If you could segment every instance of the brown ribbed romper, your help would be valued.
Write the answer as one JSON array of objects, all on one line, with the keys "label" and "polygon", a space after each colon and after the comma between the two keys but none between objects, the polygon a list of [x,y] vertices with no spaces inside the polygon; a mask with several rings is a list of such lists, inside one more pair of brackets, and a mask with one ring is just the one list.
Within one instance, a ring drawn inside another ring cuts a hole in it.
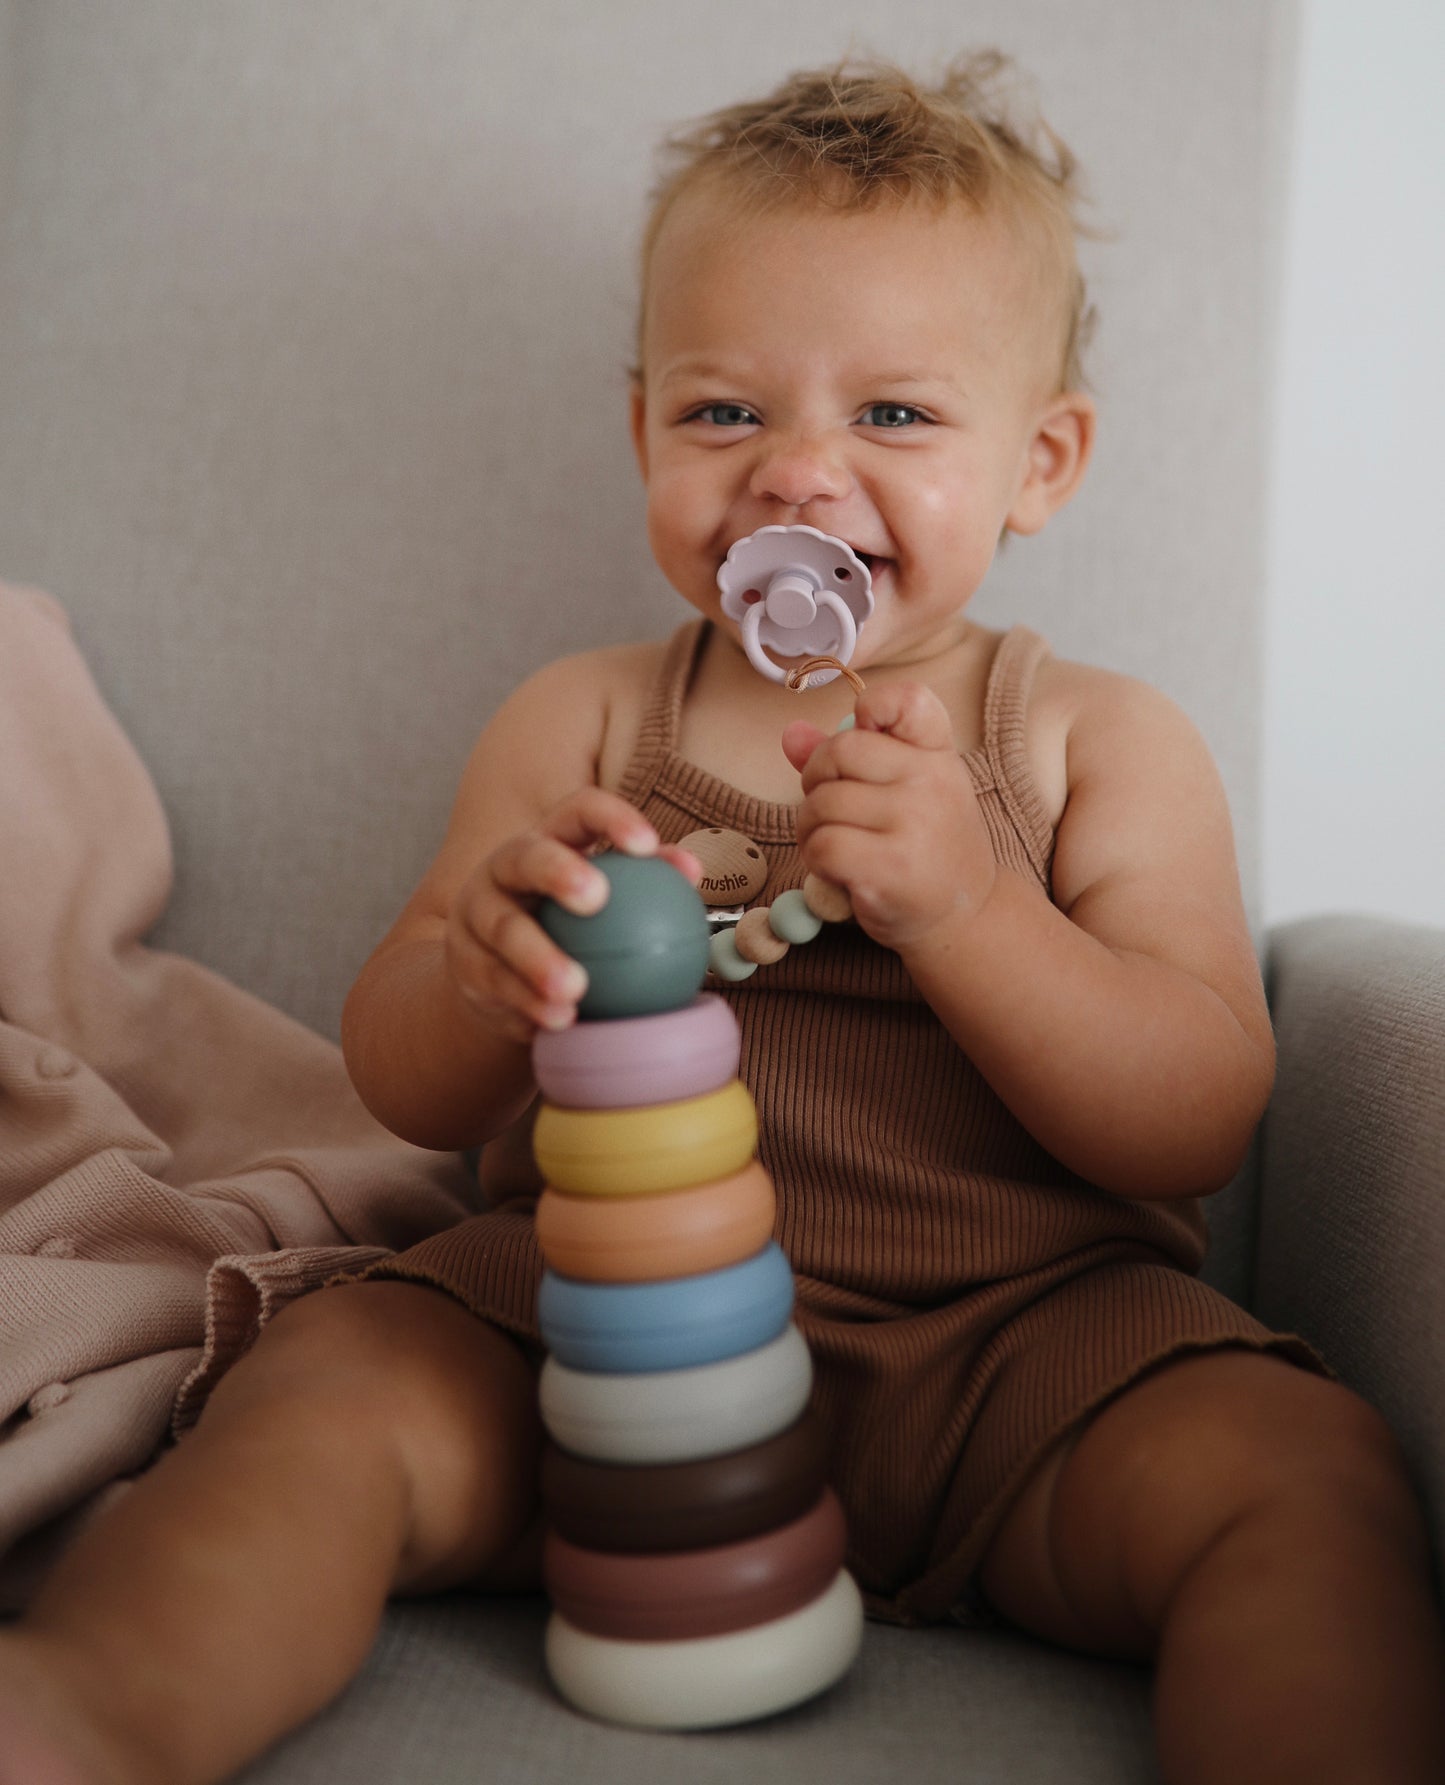
[{"label": "brown ribbed romper", "polygon": [[[1206,1243],[1197,1201],[1131,1202],[1088,1185],[1047,1154],[999,1101],[920,996],[895,954],[844,924],[724,992],[743,1028],[742,1075],[759,1107],[760,1153],[779,1194],[778,1236],[797,1273],[797,1319],[814,1352],[817,1403],[831,1431],[833,1479],[848,1512],[851,1565],[875,1615],[910,1622],[963,1614],[979,1600],[971,1577],[1009,1500],[1060,1435],[1152,1366],[1173,1354],[1221,1345],[1268,1349],[1308,1368],[1323,1368],[1303,1340],[1275,1334],[1195,1277]],[[676,755],[680,709],[708,629],[696,621],[673,637],[622,788],[669,842],[708,825],[740,830],[762,848],[771,867],[759,904],[802,882],[792,808],[744,795]],[[530,1220],[535,1183],[518,1133],[501,1142],[483,1177],[499,1206],[385,1263],[377,1273],[444,1287],[476,1312],[535,1343],[535,1290],[541,1267]],[[1053,839],[1027,765],[1023,724],[1044,641],[1020,626],[1002,640],[988,679],[983,747],[965,756],[998,861],[1047,889]]]}]

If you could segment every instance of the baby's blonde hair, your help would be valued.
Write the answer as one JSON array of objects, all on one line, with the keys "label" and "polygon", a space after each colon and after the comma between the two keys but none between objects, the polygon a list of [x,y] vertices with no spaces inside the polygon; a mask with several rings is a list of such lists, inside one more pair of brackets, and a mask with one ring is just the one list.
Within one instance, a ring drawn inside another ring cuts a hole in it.
[{"label": "baby's blonde hair", "polygon": [[707,185],[761,209],[801,201],[851,211],[904,200],[965,201],[976,213],[999,212],[1019,226],[1038,259],[1042,287],[1059,311],[1057,389],[1085,388],[1082,358],[1093,320],[1076,254],[1082,196],[1075,156],[1034,108],[1016,117],[1017,70],[1008,57],[988,49],[952,61],[935,84],[925,86],[888,62],[849,60],[827,69],[794,73],[765,98],[718,110],[668,136],[661,148],[665,171],[654,192],[642,246],[642,294],[637,343],[640,369],[646,295],[654,250],[664,223],[681,197]]}]

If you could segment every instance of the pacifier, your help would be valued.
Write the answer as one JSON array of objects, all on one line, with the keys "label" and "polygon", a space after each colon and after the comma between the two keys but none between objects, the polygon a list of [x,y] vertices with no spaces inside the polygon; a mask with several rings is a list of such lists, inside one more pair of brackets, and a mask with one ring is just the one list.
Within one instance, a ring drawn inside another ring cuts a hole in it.
[{"label": "pacifier", "polygon": [[[717,575],[724,615],[740,623],[741,641],[749,661],[761,675],[783,684],[789,673],[770,659],[767,650],[786,658],[829,656],[846,666],[856,646],[858,630],[872,614],[874,606],[869,568],[845,542],[808,525],[767,525],[734,543]],[[815,671],[810,682],[818,686],[835,678],[840,670],[828,668]]]}]

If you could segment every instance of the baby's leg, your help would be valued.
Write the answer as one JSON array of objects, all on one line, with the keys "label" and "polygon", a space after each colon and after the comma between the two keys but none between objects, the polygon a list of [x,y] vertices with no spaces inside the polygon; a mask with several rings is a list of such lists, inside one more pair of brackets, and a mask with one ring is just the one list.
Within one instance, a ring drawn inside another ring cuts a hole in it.
[{"label": "baby's leg", "polygon": [[1011,1509],[984,1561],[982,1584],[1000,1611],[1045,1637],[1090,1652],[1156,1660],[1155,1712],[1163,1775],[1170,1785],[1198,1782],[1420,1785],[1445,1779],[1445,1644],[1430,1585],[1430,1556],[1422,1517],[1393,1438],[1377,1414],[1348,1390],[1266,1355],[1236,1350],[1209,1353],[1165,1365],[1122,1394],[1049,1458]]},{"label": "baby's leg", "polygon": [[[438,1291],[383,1281],[323,1291],[285,1310],[216,1390],[195,1432],[75,1543],[17,1627],[0,1639],[0,1783],[13,1785],[90,1780],[154,1785],[219,1779],[325,1704],[360,1668],[389,1593],[435,1589],[467,1578],[521,1585],[531,1549],[539,1433],[532,1371],[517,1347]],[[69,1757],[40,1758],[60,1734]]]}]

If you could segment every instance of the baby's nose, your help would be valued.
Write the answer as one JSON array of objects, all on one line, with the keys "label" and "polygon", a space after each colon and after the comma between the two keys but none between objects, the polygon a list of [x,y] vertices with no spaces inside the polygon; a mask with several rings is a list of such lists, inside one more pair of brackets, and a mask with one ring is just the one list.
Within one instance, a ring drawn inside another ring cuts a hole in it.
[{"label": "baby's nose", "polygon": [[799,507],[818,499],[838,499],[848,494],[852,487],[852,477],[841,455],[823,437],[794,437],[778,440],[766,449],[759,461],[750,484],[750,492],[755,498],[772,500],[790,507]]}]

